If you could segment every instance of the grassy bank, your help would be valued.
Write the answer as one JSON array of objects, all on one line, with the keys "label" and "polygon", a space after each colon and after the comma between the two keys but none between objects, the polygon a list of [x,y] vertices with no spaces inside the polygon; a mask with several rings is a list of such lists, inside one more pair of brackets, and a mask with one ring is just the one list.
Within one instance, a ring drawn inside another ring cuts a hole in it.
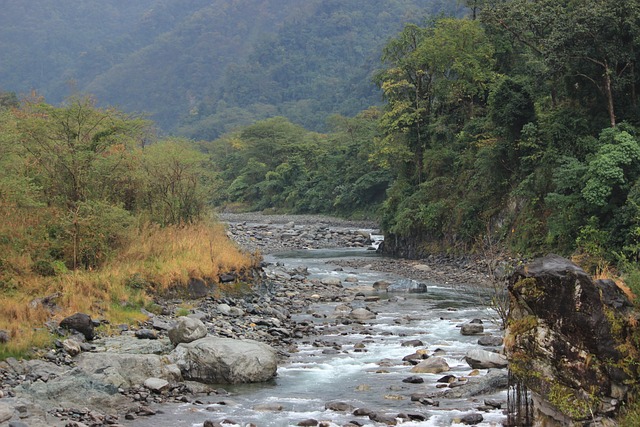
[{"label": "grassy bank", "polygon": [[54,262],[52,274],[43,275],[33,266],[38,264],[26,253],[15,250],[4,254],[3,286],[0,295],[0,329],[7,331],[10,337],[9,342],[0,345],[0,360],[10,356],[26,356],[32,348],[45,346],[53,339],[46,327],[47,322],[57,322],[74,312],[84,312],[95,318],[108,320],[110,324],[133,323],[146,319],[140,309],[144,307],[154,311],[153,296],[185,283],[191,278],[198,278],[217,284],[219,274],[232,271],[242,271],[255,265],[257,258],[240,251],[234,243],[228,239],[223,225],[212,221],[202,221],[188,225],[162,227],[146,224],[131,231],[129,242],[111,259],[100,268],[71,271],[63,264]]}]

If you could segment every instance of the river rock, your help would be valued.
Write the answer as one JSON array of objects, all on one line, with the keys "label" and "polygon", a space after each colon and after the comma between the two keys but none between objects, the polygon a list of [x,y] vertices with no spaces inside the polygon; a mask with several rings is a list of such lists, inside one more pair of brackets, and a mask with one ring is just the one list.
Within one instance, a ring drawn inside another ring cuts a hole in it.
[{"label": "river rock", "polygon": [[275,377],[277,367],[277,359],[275,350],[266,344],[251,340],[239,340],[227,338],[207,337],[188,343],[180,343],[170,355],[170,359],[178,365],[185,379],[193,380],[210,384],[225,383],[229,384],[263,382]]},{"label": "river rock", "polygon": [[251,408],[255,411],[266,412],[278,412],[283,411],[284,407],[283,405],[275,403],[264,403],[266,404],[261,404],[255,405]]},{"label": "river rock", "polygon": [[415,339],[416,340],[411,340],[402,342],[401,345],[401,346],[406,347],[417,347],[424,346],[424,344],[421,340]]},{"label": "river rock", "polygon": [[381,291],[386,291],[390,285],[390,283],[386,281],[382,280],[381,280],[373,283],[372,287],[376,290]]},{"label": "river rock", "polygon": [[6,422],[12,418],[14,413],[14,409],[10,406],[3,403],[0,403],[0,423]]},{"label": "river rock", "polygon": [[374,319],[376,318],[376,314],[364,308],[355,308],[349,315],[349,317],[357,321],[364,321]]},{"label": "river rock", "polygon": [[168,338],[164,338],[153,340],[142,340],[125,335],[120,336],[106,337],[98,340],[94,340],[93,343],[97,352],[121,353],[126,354],[151,354],[162,355],[167,354],[172,351],[174,347]]},{"label": "river rock", "polygon": [[387,292],[401,292],[418,293],[422,293],[427,292],[427,288],[426,284],[417,281],[412,279],[402,279],[392,283],[386,288]]},{"label": "river rock", "polygon": [[177,319],[176,323],[168,332],[169,339],[174,346],[183,343],[189,343],[207,336],[207,330],[205,325],[200,320],[188,317],[182,316]]},{"label": "river rock", "polygon": [[382,423],[386,425],[390,425],[394,426],[398,423],[397,419],[395,415],[386,414],[386,413],[375,412],[370,414],[369,415],[369,419],[376,422]]},{"label": "river rock", "polygon": [[445,359],[441,357],[432,357],[422,361],[413,367],[411,370],[412,373],[430,373],[434,374],[449,371],[450,368]]},{"label": "river rock", "polygon": [[165,357],[160,355],[150,354],[106,353],[89,353],[85,352],[76,357],[77,368],[93,378],[95,382],[126,388],[138,384],[143,384],[145,380],[151,377],[161,378],[170,382],[177,382],[182,380],[180,370]]},{"label": "river rock", "polygon": [[67,339],[63,340],[62,345],[64,350],[72,357],[77,355],[82,352],[81,343],[76,340],[72,338]]},{"label": "river rock", "polygon": [[504,368],[508,366],[507,358],[501,354],[480,349],[472,349],[467,352],[465,356],[465,361],[474,369]]},{"label": "river rock", "polygon": [[76,313],[72,315],[67,317],[60,322],[60,327],[71,331],[76,331],[84,335],[85,339],[90,340],[94,339],[94,326],[91,318],[89,315],[82,313]]},{"label": "river rock", "polygon": [[318,425],[318,421],[314,419],[307,419],[297,423],[296,425],[302,427],[313,427]]},{"label": "river rock", "polygon": [[487,375],[472,377],[458,387],[446,389],[433,394],[431,397],[452,399],[468,398],[485,394],[490,394],[507,389],[508,383],[508,374],[506,370],[502,369],[498,370],[492,369],[485,374]]},{"label": "river rock", "polygon": [[16,395],[21,398],[27,399],[45,407],[74,407],[87,408],[109,414],[116,415],[119,411],[126,410],[131,404],[129,400],[118,391],[118,387],[102,381],[94,375],[91,375],[77,368],[70,370],[60,377],[46,381],[37,381],[30,383],[24,383],[15,388]]},{"label": "river rock", "polygon": [[342,285],[342,281],[337,277],[333,276],[326,276],[328,277],[324,277],[320,280],[323,285],[332,286],[340,286]]},{"label": "river rock", "polygon": [[135,337],[139,339],[157,340],[158,336],[156,330],[147,329],[143,328],[135,331]]},{"label": "river rock", "polygon": [[484,326],[480,323],[476,323],[470,322],[462,325],[460,331],[462,335],[476,335],[484,333]]},{"label": "river rock", "polygon": [[503,343],[503,338],[498,336],[494,336],[488,335],[487,336],[483,336],[479,338],[477,343],[482,346],[490,346],[497,347],[502,345]]},{"label": "river rock", "polygon": [[406,383],[417,384],[424,383],[424,379],[422,377],[416,376],[411,376],[402,380],[402,382]]},{"label": "river rock", "polygon": [[144,381],[143,385],[148,389],[155,392],[159,393],[169,388],[170,383],[164,379],[158,378],[149,378]]},{"label": "river rock", "polygon": [[349,413],[353,412],[355,408],[351,405],[345,402],[341,401],[330,401],[332,402],[327,402],[325,405],[325,409],[338,412],[349,412]]},{"label": "river rock", "polygon": [[484,418],[481,414],[477,413],[473,413],[471,414],[467,414],[462,417],[461,422],[462,424],[469,425],[476,425],[482,422]]}]

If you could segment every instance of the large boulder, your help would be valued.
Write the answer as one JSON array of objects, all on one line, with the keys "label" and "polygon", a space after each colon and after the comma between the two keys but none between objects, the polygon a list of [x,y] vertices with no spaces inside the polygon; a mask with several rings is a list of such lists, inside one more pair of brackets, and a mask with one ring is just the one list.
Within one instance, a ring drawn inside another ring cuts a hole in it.
[{"label": "large boulder", "polygon": [[150,377],[163,379],[172,382],[177,382],[182,380],[179,368],[170,362],[167,357],[153,354],[100,353],[92,353],[86,352],[81,354],[76,358],[77,368],[93,378],[98,382],[124,388],[142,384]]},{"label": "large boulder", "polygon": [[181,343],[189,343],[207,336],[207,329],[203,322],[194,318],[182,316],[178,318],[175,325],[167,332],[171,343],[175,346]]},{"label": "large boulder", "polygon": [[93,322],[90,316],[84,313],[76,313],[72,315],[67,317],[60,322],[60,327],[71,331],[75,331],[80,333],[88,340],[92,340],[94,337],[94,327]]},{"label": "large boulder", "polygon": [[473,335],[478,335],[483,333],[484,331],[484,327],[482,323],[478,323],[470,322],[471,323],[466,323],[462,325],[460,330],[461,334],[466,336]]},{"label": "large boulder", "polygon": [[[555,426],[580,424],[584,421],[600,417],[611,420],[627,396],[627,380],[636,381],[636,356],[638,349],[633,346],[636,317],[624,292],[609,280],[592,280],[588,274],[572,262],[556,255],[550,255],[518,268],[509,279],[510,313],[505,339],[505,350],[517,387],[530,390],[533,400],[533,416],[539,425]],[[520,416],[527,416],[523,406]]]},{"label": "large boulder", "polygon": [[504,355],[480,349],[472,349],[467,352],[465,356],[465,361],[469,364],[471,368],[476,369],[503,368],[506,368],[508,364],[507,359]]},{"label": "large boulder", "polygon": [[274,377],[277,369],[277,358],[275,350],[266,344],[251,340],[237,340],[228,338],[206,337],[189,343],[180,343],[170,355],[171,359],[178,365],[185,379],[211,384],[225,383],[230,384],[264,382]]}]

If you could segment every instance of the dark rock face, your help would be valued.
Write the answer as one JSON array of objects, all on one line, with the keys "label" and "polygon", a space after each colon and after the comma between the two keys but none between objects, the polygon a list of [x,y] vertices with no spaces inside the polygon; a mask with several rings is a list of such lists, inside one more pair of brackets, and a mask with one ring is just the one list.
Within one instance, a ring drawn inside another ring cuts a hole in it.
[{"label": "dark rock face", "polygon": [[568,260],[555,255],[549,255],[520,268],[510,277],[509,284],[511,310],[505,340],[505,350],[508,357],[512,374],[532,392],[535,420],[543,425],[565,425],[597,416],[610,417],[626,397],[627,389],[623,382],[636,374],[631,365],[622,370],[625,358],[635,351],[628,346],[634,318],[631,304],[623,292],[611,281],[594,281],[580,268]]},{"label": "dark rock face", "polygon": [[82,313],[76,313],[64,319],[60,323],[60,327],[68,330],[80,332],[88,340],[92,340],[94,337],[94,326],[91,318],[89,315]]}]

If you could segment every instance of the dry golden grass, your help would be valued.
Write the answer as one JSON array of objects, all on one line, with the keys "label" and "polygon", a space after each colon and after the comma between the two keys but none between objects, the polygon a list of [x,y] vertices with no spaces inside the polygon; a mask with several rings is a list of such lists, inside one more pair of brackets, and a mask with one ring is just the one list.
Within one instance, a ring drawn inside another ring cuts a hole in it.
[{"label": "dry golden grass", "polygon": [[[18,272],[14,272],[11,289],[0,289],[0,328],[8,331],[11,336],[10,344],[0,344],[0,358],[23,353],[32,347],[44,344],[42,328],[48,320],[58,321],[74,312],[85,312],[96,318],[108,319],[112,324],[127,323],[131,324],[146,319],[139,309],[152,301],[153,292],[163,291],[185,283],[192,277],[217,283],[219,274],[232,271],[240,272],[254,266],[258,260],[257,256],[245,254],[227,237],[224,225],[204,220],[200,223],[162,228],[154,225],[145,225],[139,228],[131,238],[129,246],[123,249],[117,257],[99,269],[92,271],[72,271],[52,277],[42,277],[30,272],[31,259],[22,255],[10,259],[12,267],[19,266]],[[32,303],[35,299],[57,294],[54,311],[42,305]]]}]

